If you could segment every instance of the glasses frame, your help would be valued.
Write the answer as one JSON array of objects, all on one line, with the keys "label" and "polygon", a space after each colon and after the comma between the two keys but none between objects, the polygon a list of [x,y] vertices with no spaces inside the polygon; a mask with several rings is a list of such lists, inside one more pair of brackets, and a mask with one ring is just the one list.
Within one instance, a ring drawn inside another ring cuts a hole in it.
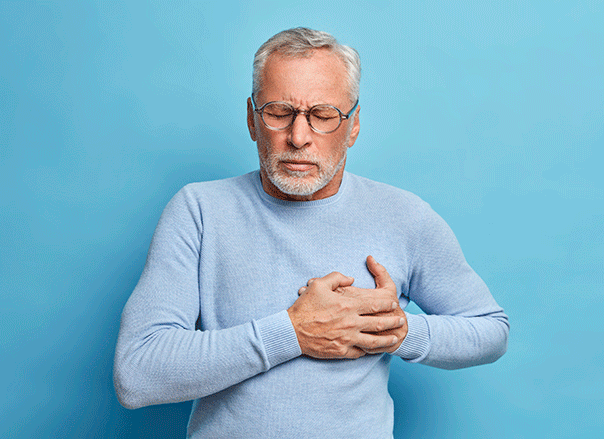
[{"label": "glasses frame", "polygon": [[[332,105],[326,104],[319,104],[314,106],[307,110],[297,109],[287,102],[279,101],[271,101],[266,103],[259,108],[257,107],[253,93],[251,99],[254,107],[253,111],[259,114],[264,125],[269,129],[275,131],[282,131],[291,127],[299,114],[304,114],[308,124],[312,130],[320,134],[328,134],[336,131],[342,125],[342,120],[346,120],[350,118],[358,106],[359,101],[358,98],[351,110],[345,114],[338,108]],[[337,127],[329,131],[322,131],[315,128],[311,123],[310,118],[310,114],[315,107],[326,107],[334,108],[338,113],[340,117]],[[264,119],[264,108],[269,105],[274,103],[284,104],[292,108],[292,118],[290,123],[286,126],[281,128],[277,128],[269,126]]]}]

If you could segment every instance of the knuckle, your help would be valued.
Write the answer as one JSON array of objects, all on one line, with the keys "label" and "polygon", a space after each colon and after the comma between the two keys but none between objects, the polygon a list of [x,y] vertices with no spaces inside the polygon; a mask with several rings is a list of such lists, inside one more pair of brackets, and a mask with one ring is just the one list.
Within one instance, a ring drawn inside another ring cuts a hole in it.
[{"label": "knuckle", "polygon": [[354,307],[350,300],[340,300],[338,304],[339,311],[342,313],[349,314],[354,310]]},{"label": "knuckle", "polygon": [[319,285],[323,285],[327,283],[326,279],[324,278],[315,278],[317,279],[313,279],[309,280],[308,285],[315,284]]},{"label": "knuckle", "polygon": [[[352,329],[356,327],[356,319],[352,318],[353,317],[349,317],[347,318],[346,318],[342,321],[342,325],[343,329],[347,330]],[[342,338],[345,342],[349,342],[351,338],[347,335],[343,335]]]},{"label": "knuckle", "polygon": [[346,348],[347,346],[351,344],[351,339],[349,335],[345,333],[342,333],[338,338],[338,346]]},{"label": "knuckle", "polygon": [[370,350],[377,349],[375,348],[379,347],[379,341],[377,338],[373,338],[368,342],[366,347]]}]

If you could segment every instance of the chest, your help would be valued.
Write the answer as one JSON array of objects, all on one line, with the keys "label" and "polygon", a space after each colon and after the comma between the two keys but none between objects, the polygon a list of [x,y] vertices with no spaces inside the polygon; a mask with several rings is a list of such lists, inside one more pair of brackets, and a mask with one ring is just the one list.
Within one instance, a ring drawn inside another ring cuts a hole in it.
[{"label": "chest", "polygon": [[375,285],[372,275],[366,267],[366,257],[371,254],[388,270],[396,285],[398,294],[406,292],[409,266],[404,231],[374,222],[345,215],[341,212],[300,212],[295,215],[282,215],[269,211],[242,209],[223,217],[205,218],[199,263],[199,288],[202,329],[218,329],[237,325],[281,311],[291,306],[297,298],[299,288],[305,285],[310,278],[323,276],[331,272],[336,271],[355,278],[355,286],[374,289]]}]

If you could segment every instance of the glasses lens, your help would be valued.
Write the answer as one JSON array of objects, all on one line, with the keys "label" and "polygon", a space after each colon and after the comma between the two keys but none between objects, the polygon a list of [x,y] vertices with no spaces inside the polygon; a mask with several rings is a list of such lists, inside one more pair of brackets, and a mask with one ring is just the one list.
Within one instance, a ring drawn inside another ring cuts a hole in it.
[{"label": "glasses lens", "polygon": [[327,133],[335,130],[339,127],[341,120],[340,112],[334,107],[326,105],[320,105],[313,108],[310,114],[310,121],[311,125],[315,130]]},{"label": "glasses lens", "polygon": [[265,123],[270,127],[278,129],[283,129],[291,124],[294,108],[285,103],[270,103],[264,107],[262,117]]}]

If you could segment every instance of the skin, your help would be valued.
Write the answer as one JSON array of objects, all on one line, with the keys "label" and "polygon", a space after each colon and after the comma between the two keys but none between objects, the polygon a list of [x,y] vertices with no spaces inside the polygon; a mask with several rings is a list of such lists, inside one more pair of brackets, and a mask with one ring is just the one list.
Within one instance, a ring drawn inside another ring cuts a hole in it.
[{"label": "skin", "polygon": [[[337,193],[343,176],[346,152],[356,141],[360,128],[358,107],[354,119],[344,120],[335,132],[327,134],[316,133],[310,128],[304,115],[299,115],[290,128],[280,131],[269,130],[264,124],[258,114],[254,112],[251,99],[248,99],[248,126],[251,138],[256,142],[261,162],[260,173],[264,190],[269,194],[277,198],[293,201],[307,201],[325,198]],[[346,112],[355,104],[351,101],[346,88],[342,86],[346,81],[346,73],[344,64],[338,57],[325,50],[318,50],[309,58],[291,58],[273,54],[267,60],[263,74],[262,88],[255,98],[259,107],[268,102],[275,101],[287,102],[298,108],[306,110],[317,104],[330,104]],[[344,159],[340,168],[324,187],[310,195],[294,195],[283,192],[268,178],[269,171],[263,163],[269,154],[296,154],[298,158],[278,161],[276,172],[286,178],[307,182],[316,180],[323,169],[333,166]]]},{"label": "skin", "polygon": [[335,272],[321,278],[310,279],[306,287],[299,288],[299,298],[288,311],[304,354],[317,358],[358,358],[367,354],[393,353],[398,348],[406,336],[408,329],[404,311],[400,308],[395,285],[385,268],[370,255],[367,259],[367,267],[374,277],[376,284],[376,289],[363,289],[352,286],[354,279]]},{"label": "skin", "polygon": [[[396,287],[385,268],[369,255],[366,266],[375,278],[376,289],[361,289],[353,286],[354,279],[335,271],[323,277],[310,279],[307,285],[299,290],[299,297],[288,311],[303,354],[316,358],[358,358],[367,354],[394,352],[401,344],[407,333],[407,319],[399,305]],[[290,201],[307,201],[321,199],[336,195],[342,181],[347,151],[356,141],[360,130],[359,107],[356,111],[354,117],[343,121],[336,131],[328,134],[316,133],[310,128],[304,115],[299,115],[289,128],[277,132],[266,127],[248,99],[247,120],[250,136],[257,144],[260,161],[260,173],[263,189],[274,197]],[[307,58],[294,58],[273,54],[267,60],[263,73],[261,90],[255,97],[258,108],[270,101],[284,101],[304,111],[317,104],[330,104],[346,112],[354,105],[346,87],[346,70],[343,62],[328,50],[320,49]],[[310,193],[300,194],[299,187],[316,187]]]}]

